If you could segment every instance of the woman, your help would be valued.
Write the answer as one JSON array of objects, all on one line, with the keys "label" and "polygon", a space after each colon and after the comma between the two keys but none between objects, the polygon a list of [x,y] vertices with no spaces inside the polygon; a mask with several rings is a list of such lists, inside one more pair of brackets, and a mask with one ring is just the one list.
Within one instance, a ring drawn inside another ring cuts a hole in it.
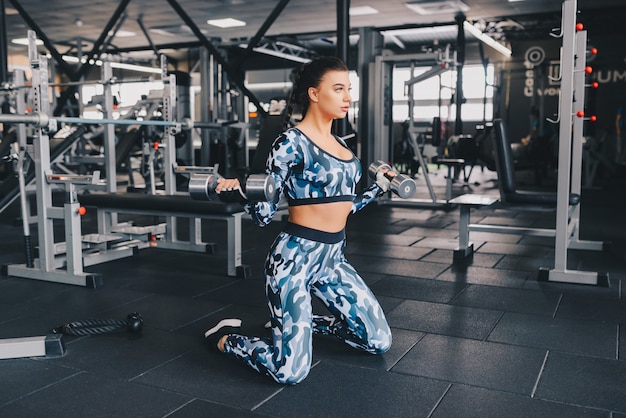
[{"label": "woman", "polygon": [[[267,171],[274,176],[279,194],[274,202],[249,202],[244,205],[246,211],[259,226],[267,225],[276,211],[281,192],[286,192],[289,206],[289,218],[286,226],[273,243],[265,265],[266,293],[271,319],[272,339],[238,335],[241,319],[225,319],[204,334],[212,349],[237,357],[259,372],[266,374],[282,384],[295,384],[303,380],[310,370],[312,357],[312,333],[333,336],[356,348],[375,354],[385,353],[391,346],[391,332],[379,303],[356,271],[344,258],[345,236],[344,230],[348,215],[356,212],[389,189],[389,180],[381,173],[374,185],[357,194],[355,189],[361,176],[361,165],[350,149],[331,132],[333,120],[345,118],[351,101],[348,69],[342,61],[333,57],[320,57],[304,65],[295,80],[287,117],[291,117],[294,104],[301,107],[303,118],[297,127],[285,130],[275,141],[267,161]],[[333,316],[317,316],[312,313],[311,292],[326,305]],[[222,179],[218,185],[217,192],[237,190],[240,183],[235,179]]]}]

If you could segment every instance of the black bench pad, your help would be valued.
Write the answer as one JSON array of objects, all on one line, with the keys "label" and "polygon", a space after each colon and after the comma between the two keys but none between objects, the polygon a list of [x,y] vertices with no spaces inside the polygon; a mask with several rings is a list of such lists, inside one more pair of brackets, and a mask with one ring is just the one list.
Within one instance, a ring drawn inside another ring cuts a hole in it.
[{"label": "black bench pad", "polygon": [[227,203],[219,201],[203,201],[195,200],[186,195],[154,195],[127,193],[87,193],[77,196],[80,204],[94,207],[112,209],[110,208],[138,211],[172,213],[177,213],[216,215],[232,215],[238,213],[243,212],[243,207],[238,203]]}]

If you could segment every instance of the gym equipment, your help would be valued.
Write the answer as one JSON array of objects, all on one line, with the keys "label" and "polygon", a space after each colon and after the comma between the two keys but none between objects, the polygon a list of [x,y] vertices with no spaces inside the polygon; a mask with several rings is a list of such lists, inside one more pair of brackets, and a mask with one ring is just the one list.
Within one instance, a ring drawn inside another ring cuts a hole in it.
[{"label": "gym equipment", "polygon": [[127,330],[132,333],[138,333],[142,331],[144,322],[141,314],[134,312],[127,315],[126,319],[120,320],[111,319],[97,320],[94,319],[88,320],[73,321],[52,329],[53,334],[61,334],[74,336],[95,335],[119,331]]},{"label": "gym equipment", "polygon": [[25,174],[28,170],[28,162],[25,162],[26,151],[17,142],[13,142],[15,152],[11,155],[12,159],[17,167],[17,173],[20,195],[20,204],[24,238],[25,262],[26,266],[31,268],[34,266],[32,252],[30,230],[30,226],[28,218],[28,201],[26,189]]},{"label": "gym equipment", "polygon": [[[505,123],[501,119],[497,119],[493,122],[495,134],[493,138],[496,155],[495,163],[498,176],[498,183],[500,194],[500,199],[502,203],[510,204],[529,205],[549,205],[554,208],[558,200],[556,193],[541,193],[518,190],[515,175],[514,161],[512,156],[511,145]],[[568,198],[568,205],[574,206],[579,204],[581,197],[577,194],[570,194]]]},{"label": "gym equipment", "polygon": [[[579,112],[573,113],[573,95],[584,104],[585,79],[585,52],[587,41],[586,31],[580,30],[574,34],[576,11],[576,0],[566,0],[563,4],[563,22],[562,26],[563,46],[561,57],[561,66],[562,78],[559,105],[559,116],[555,122],[561,121],[559,128],[559,157],[558,188],[556,194],[537,194],[521,193],[515,190],[514,174],[509,142],[502,121],[494,120],[496,144],[496,165],[500,187],[501,203],[489,196],[461,195],[450,202],[460,205],[461,214],[459,240],[459,247],[454,253],[455,262],[470,257],[473,253],[473,245],[469,240],[469,231],[522,234],[555,238],[554,269],[540,268],[537,280],[594,285],[606,287],[610,286],[609,275],[605,272],[592,272],[569,270],[567,258],[569,249],[603,251],[606,243],[580,240],[579,235],[580,210],[579,197],[582,181],[582,173],[583,130],[582,124],[584,113]],[[497,208],[519,210],[547,210],[555,212],[556,228],[552,229],[540,228],[523,228],[510,226],[478,224],[469,224],[469,212],[472,207],[492,206],[498,204]]]},{"label": "gym equipment", "polygon": [[568,250],[572,249],[601,251],[605,247],[602,242],[583,241],[579,239],[579,227],[571,231],[571,224],[578,225],[580,218],[580,205],[576,206],[570,215],[568,202],[570,193],[580,194],[582,184],[581,175],[582,157],[583,117],[573,110],[574,102],[584,105],[586,88],[585,79],[587,72],[586,58],[587,54],[587,31],[576,25],[577,9],[576,0],[564,0],[562,14],[561,35],[563,39],[560,62],[561,80],[559,102],[559,151],[558,155],[559,167],[557,181],[558,186],[557,195],[556,222],[555,257],[553,269],[542,269],[539,273],[539,280],[598,285],[609,285],[608,273],[576,271],[568,269]]},{"label": "gym equipment", "polygon": [[240,181],[242,189],[231,192],[222,192],[218,194],[215,190],[219,179],[224,177],[216,173],[205,174],[201,173],[192,173],[190,177],[189,186],[189,193],[192,198],[198,200],[212,200],[219,199],[226,202],[233,201],[239,201],[243,202],[250,201],[256,202],[261,201],[274,201],[276,194],[275,182],[273,176],[260,174],[251,174],[242,182]]},{"label": "gym equipment", "polygon": [[[455,54],[448,45],[445,50],[431,51],[415,54],[380,56],[375,57],[372,73],[375,96],[379,98],[369,110],[372,122],[372,135],[377,138],[377,142],[365,150],[369,160],[378,160],[391,161],[394,166],[397,162],[388,155],[392,149],[388,144],[392,142],[393,124],[392,104],[389,98],[394,69],[401,66],[410,66],[412,75],[404,84],[408,110],[406,125],[407,145],[412,150],[410,163],[416,172],[420,169],[428,192],[428,198],[394,199],[390,196],[381,198],[378,203],[400,206],[420,207],[450,209],[450,200],[452,196],[452,185],[455,173],[463,169],[464,179],[470,177],[465,175],[465,160],[461,158],[439,158],[436,163],[447,166],[445,197],[438,197],[432,184],[426,161],[427,147],[438,148],[442,147],[442,129],[440,117],[435,117],[432,124],[425,125],[415,121],[414,115],[416,98],[415,89],[416,84],[433,77],[440,77],[447,71],[454,70],[457,65]],[[421,74],[414,74],[415,65],[430,68]],[[369,126],[365,126],[364,134],[367,138]],[[442,107],[442,97],[440,93],[438,104]]]},{"label": "gym equipment", "polygon": [[[173,74],[165,77],[167,65],[165,57],[161,57],[163,85],[160,113],[162,121],[146,121],[140,125],[157,125],[163,128],[159,151],[162,156],[164,189],[153,195],[117,193],[115,147],[116,138],[112,119],[112,96],[109,84],[104,85],[104,119],[111,123],[101,125],[104,135],[103,149],[105,181],[101,181],[99,174],[87,175],[56,174],[53,170],[52,142],[48,136],[50,124],[43,115],[50,114],[47,58],[37,52],[34,31],[29,31],[29,60],[31,64],[34,113],[16,127],[25,129],[27,123],[34,122],[32,144],[27,151],[32,160],[37,210],[38,251],[32,267],[22,264],[10,264],[2,266],[1,274],[10,276],[97,288],[103,284],[101,275],[85,272],[84,267],[135,255],[141,249],[157,246],[168,249],[210,253],[215,253],[215,243],[203,242],[202,219],[226,221],[227,275],[245,278],[250,276],[250,268],[242,263],[242,218],[244,211],[240,204],[219,202],[195,201],[188,194],[177,190],[176,173],[176,148],[174,131],[178,124],[173,120],[176,110],[176,99],[173,87],[175,83]],[[97,233],[82,235],[80,217],[86,212],[84,206],[96,206],[98,227]],[[165,221],[146,226],[135,226],[130,222],[118,222],[119,213],[159,216]],[[54,206],[51,192],[59,187],[63,188],[66,200],[62,207]],[[56,242],[53,222],[63,221],[66,242]],[[187,219],[188,233],[179,239],[179,217]],[[103,79],[110,79],[110,63],[103,62]],[[19,115],[25,116],[25,110],[18,110]],[[122,122],[132,126],[134,122]]]},{"label": "gym equipment", "polygon": [[[115,214],[127,214],[150,215],[173,218],[188,218],[191,234],[188,242],[181,241],[174,235],[168,240],[166,234],[172,230],[162,224],[146,227],[137,227],[123,224],[111,225],[101,222],[102,231],[95,236],[96,240],[112,239],[119,240],[125,235],[133,240],[114,245],[109,244],[108,253],[130,250],[132,255],[142,248],[153,246],[169,249],[211,253],[215,253],[215,244],[202,242],[200,223],[202,219],[226,221],[226,229],[227,275],[243,278],[249,278],[251,274],[250,267],[242,263],[242,219],[244,212],[241,205],[237,203],[226,203],[218,201],[199,201],[191,199],[188,195],[151,195],[132,193],[92,193],[79,195],[79,200],[82,205],[96,207],[99,219]],[[85,264],[96,264],[98,260],[92,261],[93,257],[101,258],[103,254],[87,254],[83,257]],[[150,241],[153,236],[160,236],[162,240]]]},{"label": "gym equipment", "polygon": [[[405,174],[397,174],[396,176],[392,176],[385,172],[385,176],[390,182],[390,189],[400,197],[404,199],[412,197],[416,191],[416,184],[414,180]],[[378,173],[385,169],[389,171],[393,171],[390,165],[379,159],[378,161],[371,163],[368,168],[368,172],[371,178],[375,180]]]},{"label": "gym equipment", "polygon": [[138,126],[151,126],[172,128],[172,132],[176,133],[182,130],[189,130],[195,128],[222,128],[223,124],[200,122],[195,122],[188,118],[184,118],[181,122],[149,119],[148,120],[130,119],[93,119],[77,117],[50,117],[48,114],[40,112],[35,112],[28,114],[0,114],[0,122],[12,124],[23,123],[32,125],[37,128],[45,129],[49,132],[56,132],[59,124],[64,123],[70,124],[93,125],[115,125]]},{"label": "gym equipment", "polygon": [[0,339],[0,359],[8,359],[45,356],[48,357],[59,357],[64,355],[64,345],[62,339],[62,335],[51,334],[46,336]]},{"label": "gym equipment", "polygon": [[[52,164],[62,159],[65,152],[71,149],[82,137],[86,130],[84,127],[76,127],[70,134],[63,138],[49,138],[50,154],[50,163]],[[0,185],[0,214],[20,196],[19,177],[12,177],[4,180]],[[35,181],[35,173],[34,164],[28,164],[32,159],[24,157],[21,164],[24,165],[24,180],[27,187]]]}]

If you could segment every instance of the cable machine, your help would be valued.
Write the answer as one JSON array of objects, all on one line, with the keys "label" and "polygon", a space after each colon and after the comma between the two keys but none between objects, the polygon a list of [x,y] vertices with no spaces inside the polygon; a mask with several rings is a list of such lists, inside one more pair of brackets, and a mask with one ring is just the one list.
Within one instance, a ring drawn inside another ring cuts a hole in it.
[{"label": "cable machine", "polygon": [[[464,161],[460,159],[451,159],[439,158],[438,163],[448,166],[448,176],[446,182],[446,190],[444,200],[438,197],[430,180],[428,168],[423,154],[427,139],[431,138],[431,144],[437,146],[441,138],[441,115],[435,118],[431,126],[425,127],[416,125],[414,114],[415,100],[414,85],[432,77],[436,77],[455,68],[455,57],[448,46],[445,51],[431,52],[417,54],[390,56],[376,56],[374,63],[374,97],[378,98],[374,106],[374,135],[376,139],[374,149],[373,160],[393,161],[393,116],[392,107],[393,103],[392,90],[394,68],[400,64],[408,64],[411,69],[411,77],[404,83],[408,104],[408,122],[407,132],[409,143],[413,151],[413,158],[421,170],[429,195],[429,199],[413,198],[398,200],[387,197],[382,197],[379,203],[409,206],[443,208],[448,207],[451,198],[453,177],[452,169],[462,167]],[[431,66],[427,71],[414,77],[413,73],[416,66]],[[441,106],[441,94],[439,100],[439,109]]]}]

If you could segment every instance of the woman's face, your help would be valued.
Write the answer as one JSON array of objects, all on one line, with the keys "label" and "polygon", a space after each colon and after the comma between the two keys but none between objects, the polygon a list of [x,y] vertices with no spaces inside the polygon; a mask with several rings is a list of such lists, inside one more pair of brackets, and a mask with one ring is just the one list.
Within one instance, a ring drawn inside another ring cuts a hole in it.
[{"label": "woman's face", "polygon": [[350,89],[351,87],[348,72],[344,71],[333,71],[326,72],[318,87],[309,89],[309,98],[316,106],[321,113],[326,116],[333,119],[339,119],[344,118],[349,109],[351,100]]}]

